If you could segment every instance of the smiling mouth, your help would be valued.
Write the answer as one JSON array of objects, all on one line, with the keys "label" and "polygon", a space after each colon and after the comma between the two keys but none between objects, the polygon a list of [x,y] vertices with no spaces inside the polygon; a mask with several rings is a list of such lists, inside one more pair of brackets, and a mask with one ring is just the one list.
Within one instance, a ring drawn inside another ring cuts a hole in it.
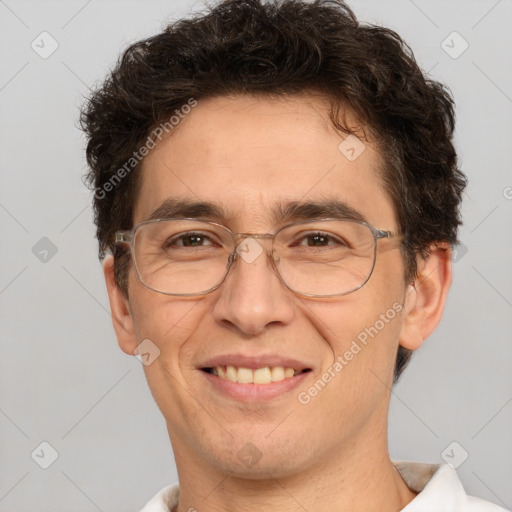
[{"label": "smiling mouth", "polygon": [[297,375],[311,371],[312,370],[308,368],[301,370],[296,370],[292,368],[287,368],[280,366],[276,366],[272,367],[268,366],[256,369],[255,370],[247,368],[227,365],[210,368],[202,368],[201,370],[207,373],[217,376],[222,379],[245,384],[269,384],[273,382],[277,382],[291,378]]}]

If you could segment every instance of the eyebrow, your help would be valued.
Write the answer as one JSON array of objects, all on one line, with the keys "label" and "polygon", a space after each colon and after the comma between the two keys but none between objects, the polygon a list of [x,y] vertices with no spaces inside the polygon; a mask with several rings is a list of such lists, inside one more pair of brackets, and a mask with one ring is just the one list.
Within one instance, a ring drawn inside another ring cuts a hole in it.
[{"label": "eyebrow", "polygon": [[185,200],[170,198],[165,201],[155,210],[151,214],[146,220],[148,221],[157,219],[168,218],[203,218],[211,220],[225,220],[229,217],[227,213],[220,205],[210,202]]},{"label": "eyebrow", "polygon": [[272,214],[272,220],[275,222],[315,219],[324,218],[333,218],[343,220],[348,220],[368,222],[365,216],[359,211],[341,200],[335,199],[323,199],[325,200],[307,201],[304,202],[298,201],[275,205],[271,210]]},{"label": "eyebrow", "polygon": [[[366,218],[362,213],[341,200],[328,198],[323,200],[307,201],[295,201],[275,204],[269,211],[271,221],[277,224],[311,219],[330,218],[368,222]],[[152,220],[166,218],[196,218],[217,221],[225,221],[236,217],[217,203],[201,201],[193,201],[181,199],[169,198],[160,205],[146,220]]]}]

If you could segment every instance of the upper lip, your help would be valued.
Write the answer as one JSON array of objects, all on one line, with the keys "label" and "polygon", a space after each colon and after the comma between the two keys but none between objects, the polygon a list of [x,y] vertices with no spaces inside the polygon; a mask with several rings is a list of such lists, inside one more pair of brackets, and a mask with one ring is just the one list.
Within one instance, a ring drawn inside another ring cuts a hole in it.
[{"label": "upper lip", "polygon": [[241,367],[255,370],[256,369],[268,366],[272,367],[279,366],[286,368],[292,368],[297,371],[308,369],[312,369],[312,366],[293,358],[284,357],[276,354],[256,355],[251,356],[240,354],[224,354],[212,358],[199,365],[199,368],[214,368],[218,366],[224,366],[231,365],[239,368]]}]

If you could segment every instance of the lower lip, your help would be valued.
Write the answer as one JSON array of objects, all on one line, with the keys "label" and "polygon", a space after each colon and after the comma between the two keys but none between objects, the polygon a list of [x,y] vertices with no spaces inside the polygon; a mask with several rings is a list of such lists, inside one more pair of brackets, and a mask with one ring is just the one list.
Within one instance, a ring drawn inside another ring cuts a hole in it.
[{"label": "lower lip", "polygon": [[212,385],[218,391],[242,402],[250,402],[270,400],[277,397],[298,387],[313,371],[301,373],[281,381],[264,384],[246,383],[248,384],[234,382],[200,370],[200,371]]}]

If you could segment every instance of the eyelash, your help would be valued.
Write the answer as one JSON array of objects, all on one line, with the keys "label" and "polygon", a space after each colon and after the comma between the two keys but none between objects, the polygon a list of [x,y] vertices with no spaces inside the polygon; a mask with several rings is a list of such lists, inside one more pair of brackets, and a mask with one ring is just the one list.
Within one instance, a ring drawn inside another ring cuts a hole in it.
[{"label": "eyelash", "polygon": [[[207,235],[205,233],[197,232],[185,232],[187,233],[182,233],[170,239],[169,239],[165,242],[165,246],[168,247],[175,245],[176,240],[177,241],[182,241],[187,238],[200,237],[203,239],[206,239],[213,243],[212,239]],[[187,247],[183,244],[178,245],[181,247]]]},{"label": "eyelash", "polygon": [[310,232],[312,233],[308,233],[301,236],[300,241],[307,240],[305,239],[317,237],[326,238],[328,242],[334,242],[334,244],[340,244],[347,245],[345,242],[335,237],[328,233],[322,232]]}]

